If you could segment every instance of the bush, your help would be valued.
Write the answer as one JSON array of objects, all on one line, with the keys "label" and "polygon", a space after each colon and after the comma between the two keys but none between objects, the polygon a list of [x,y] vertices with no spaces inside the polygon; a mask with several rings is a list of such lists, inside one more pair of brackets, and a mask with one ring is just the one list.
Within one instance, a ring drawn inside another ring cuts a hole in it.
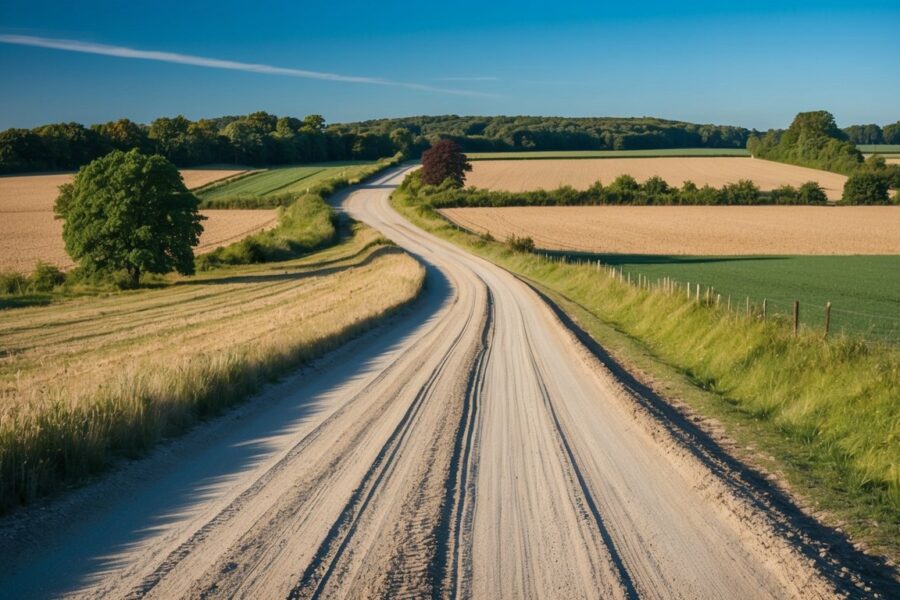
[{"label": "bush", "polygon": [[56,287],[65,283],[66,277],[64,273],[55,266],[42,262],[38,262],[29,278],[28,284],[30,289],[37,292],[51,292]]},{"label": "bush", "polygon": [[810,181],[803,184],[799,189],[799,199],[801,204],[808,204],[812,205],[817,204],[827,204],[827,197],[824,191],[818,183],[814,181]]},{"label": "bush", "polygon": [[529,236],[520,237],[514,234],[510,234],[507,238],[506,243],[514,252],[532,252],[534,249],[534,240]]},{"label": "bush", "polygon": [[888,199],[889,181],[885,175],[875,172],[860,172],[849,176],[845,184],[843,192],[842,203],[852,205],[883,205],[889,203]]},{"label": "bush", "polygon": [[0,272],[0,294],[13,295],[19,295],[27,292],[28,284],[27,278],[22,274],[14,272]]},{"label": "bush", "polygon": [[739,180],[737,183],[727,184],[721,190],[723,204],[749,205],[756,204],[759,202],[760,191],[757,185],[750,180]]}]

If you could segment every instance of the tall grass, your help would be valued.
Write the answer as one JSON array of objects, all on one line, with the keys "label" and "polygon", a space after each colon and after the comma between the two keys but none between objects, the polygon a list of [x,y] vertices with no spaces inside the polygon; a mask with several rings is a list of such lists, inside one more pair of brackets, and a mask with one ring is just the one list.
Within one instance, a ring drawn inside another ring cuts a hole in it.
[{"label": "tall grass", "polygon": [[[416,298],[425,274],[416,261],[366,230],[341,245],[297,262],[279,263],[277,273],[263,267],[242,267],[160,290],[142,290],[117,296],[114,302],[87,300],[18,311],[0,322],[0,343],[8,353],[0,378],[0,508],[27,501],[106,468],[117,457],[137,457],[158,442],[246,397],[275,377],[334,348]],[[40,343],[34,342],[23,329],[42,331]]]},{"label": "tall grass", "polygon": [[[732,408],[759,424],[779,440],[779,458],[792,466],[792,471],[809,488],[824,496],[858,503],[869,520],[892,523],[890,531],[900,532],[900,362],[900,351],[846,336],[823,340],[819,332],[803,328],[795,338],[786,323],[742,317],[677,295],[637,289],[592,266],[560,263],[532,254],[512,251],[508,246],[459,231],[408,190],[401,188],[393,197],[394,206],[414,222],[556,292],[583,307],[588,312],[641,343],[653,354],[685,374],[699,386],[715,393]],[[776,448],[763,446],[763,451],[776,452]]]}]

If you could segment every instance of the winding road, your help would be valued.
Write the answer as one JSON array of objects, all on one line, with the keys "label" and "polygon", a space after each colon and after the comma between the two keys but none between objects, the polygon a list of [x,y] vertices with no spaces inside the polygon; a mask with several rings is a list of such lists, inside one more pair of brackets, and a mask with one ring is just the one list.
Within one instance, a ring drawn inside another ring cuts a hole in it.
[{"label": "winding road", "polygon": [[44,511],[0,528],[0,596],[31,598],[57,595],[112,598],[240,597],[245,598],[817,598],[849,593],[815,539],[726,460],[700,447],[657,413],[642,394],[588,350],[535,291],[509,273],[411,225],[390,208],[387,197],[405,174],[401,168],[338,197],[346,213],[378,229],[427,265],[427,290],[413,308],[299,373],[270,387],[261,397]]}]

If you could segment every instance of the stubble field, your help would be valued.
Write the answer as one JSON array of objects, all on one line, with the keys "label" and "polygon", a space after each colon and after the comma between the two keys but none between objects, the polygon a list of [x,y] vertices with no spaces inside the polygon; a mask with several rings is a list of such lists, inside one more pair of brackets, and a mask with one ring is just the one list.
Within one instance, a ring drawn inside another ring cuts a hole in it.
[{"label": "stubble field", "polygon": [[[74,265],[65,251],[62,236],[62,222],[54,218],[53,207],[59,186],[72,180],[72,174],[53,174],[47,175],[0,177],[0,271],[29,272],[39,260],[65,269]],[[233,242],[251,234],[274,226],[277,221],[277,211],[272,209],[260,210],[216,210],[200,211],[208,218],[203,222],[204,230],[195,252],[202,253]],[[224,169],[186,169],[181,172],[187,186],[191,189],[241,174],[242,170]]]},{"label": "stubble field", "polygon": [[653,176],[659,176],[672,186],[680,186],[688,179],[699,186],[708,185],[718,187],[744,179],[751,179],[764,191],[769,191],[784,185],[798,186],[808,181],[817,181],[831,201],[840,199],[846,177],[835,173],[758,159],[742,157],[652,157],[648,158],[557,159],[527,161],[523,160],[485,160],[472,162],[473,170],[467,177],[467,185],[490,190],[518,192],[542,189],[550,190],[566,185],[579,189],[586,189],[597,181],[607,185],[620,175],[627,174],[642,182]]},{"label": "stubble field", "polygon": [[761,255],[792,254],[821,255],[857,254],[900,254],[900,209],[892,206],[824,207],[802,206],[591,206],[573,207],[452,208],[441,211],[447,218],[476,233],[489,233],[500,241],[509,235],[530,236],[539,248],[598,253],[704,255]]},{"label": "stubble field", "polygon": [[[0,508],[64,480],[90,472],[116,452],[127,454],[147,447],[160,436],[176,431],[199,415],[212,412],[258,386],[271,375],[324,352],[416,296],[425,273],[415,259],[383,241],[374,230],[358,227],[354,236],[342,244],[294,261],[223,269],[178,280],[164,288],[77,299],[51,306],[0,311],[0,337],[4,351],[0,357]],[[29,465],[19,472],[13,465]]]}]

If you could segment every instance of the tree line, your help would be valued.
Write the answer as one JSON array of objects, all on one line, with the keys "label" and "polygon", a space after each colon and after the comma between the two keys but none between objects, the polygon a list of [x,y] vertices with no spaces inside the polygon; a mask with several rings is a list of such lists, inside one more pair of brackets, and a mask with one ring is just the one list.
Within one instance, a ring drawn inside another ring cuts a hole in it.
[{"label": "tree line", "polygon": [[787,130],[772,130],[761,136],[751,134],[746,148],[756,157],[845,174],[849,177],[844,189],[843,202],[854,204],[888,204],[890,188],[898,189],[894,201],[900,200],[900,166],[887,164],[883,157],[874,155],[866,159],[844,130],[838,128],[833,116],[828,111],[812,111],[798,114]]},{"label": "tree line", "polygon": [[76,169],[115,150],[127,151],[136,149],[145,154],[158,154],[180,167],[219,163],[254,165],[271,165],[342,160],[373,160],[395,154],[397,145],[389,135],[367,132],[354,132],[326,126],[324,118],[319,115],[310,115],[305,118],[281,117],[264,112],[256,112],[245,116],[233,116],[192,121],[182,116],[157,118],[147,126],[125,119],[85,127],[77,123],[61,123],[44,125],[33,129],[10,129],[0,132],[0,173],[17,173],[35,171]]},{"label": "tree line", "polygon": [[880,127],[876,124],[852,125],[842,130],[849,140],[855,144],[900,144],[900,121]]},{"label": "tree line", "polygon": [[654,176],[641,183],[629,174],[620,175],[607,186],[598,181],[585,190],[578,190],[570,186],[564,186],[554,190],[538,190],[526,192],[493,191],[475,188],[462,188],[457,179],[449,177],[440,185],[427,184],[425,169],[411,174],[404,183],[404,189],[416,196],[426,198],[432,208],[534,206],[645,205],[826,205],[827,196],[817,182],[811,181],[797,187],[786,185],[769,192],[764,192],[751,180],[742,180],[717,188],[707,185],[701,187],[688,180],[681,187],[671,186],[664,179]]},{"label": "tree line", "polygon": [[720,148],[744,148],[751,131],[746,128],[722,125],[698,124],[647,117],[633,118],[600,117],[590,118],[508,116],[421,116],[373,120],[337,125],[337,129],[348,132],[365,132],[386,135],[399,131],[408,131],[412,137],[412,146],[417,155],[439,139],[452,139],[466,152],[569,150],[620,150],[699,147]]}]

